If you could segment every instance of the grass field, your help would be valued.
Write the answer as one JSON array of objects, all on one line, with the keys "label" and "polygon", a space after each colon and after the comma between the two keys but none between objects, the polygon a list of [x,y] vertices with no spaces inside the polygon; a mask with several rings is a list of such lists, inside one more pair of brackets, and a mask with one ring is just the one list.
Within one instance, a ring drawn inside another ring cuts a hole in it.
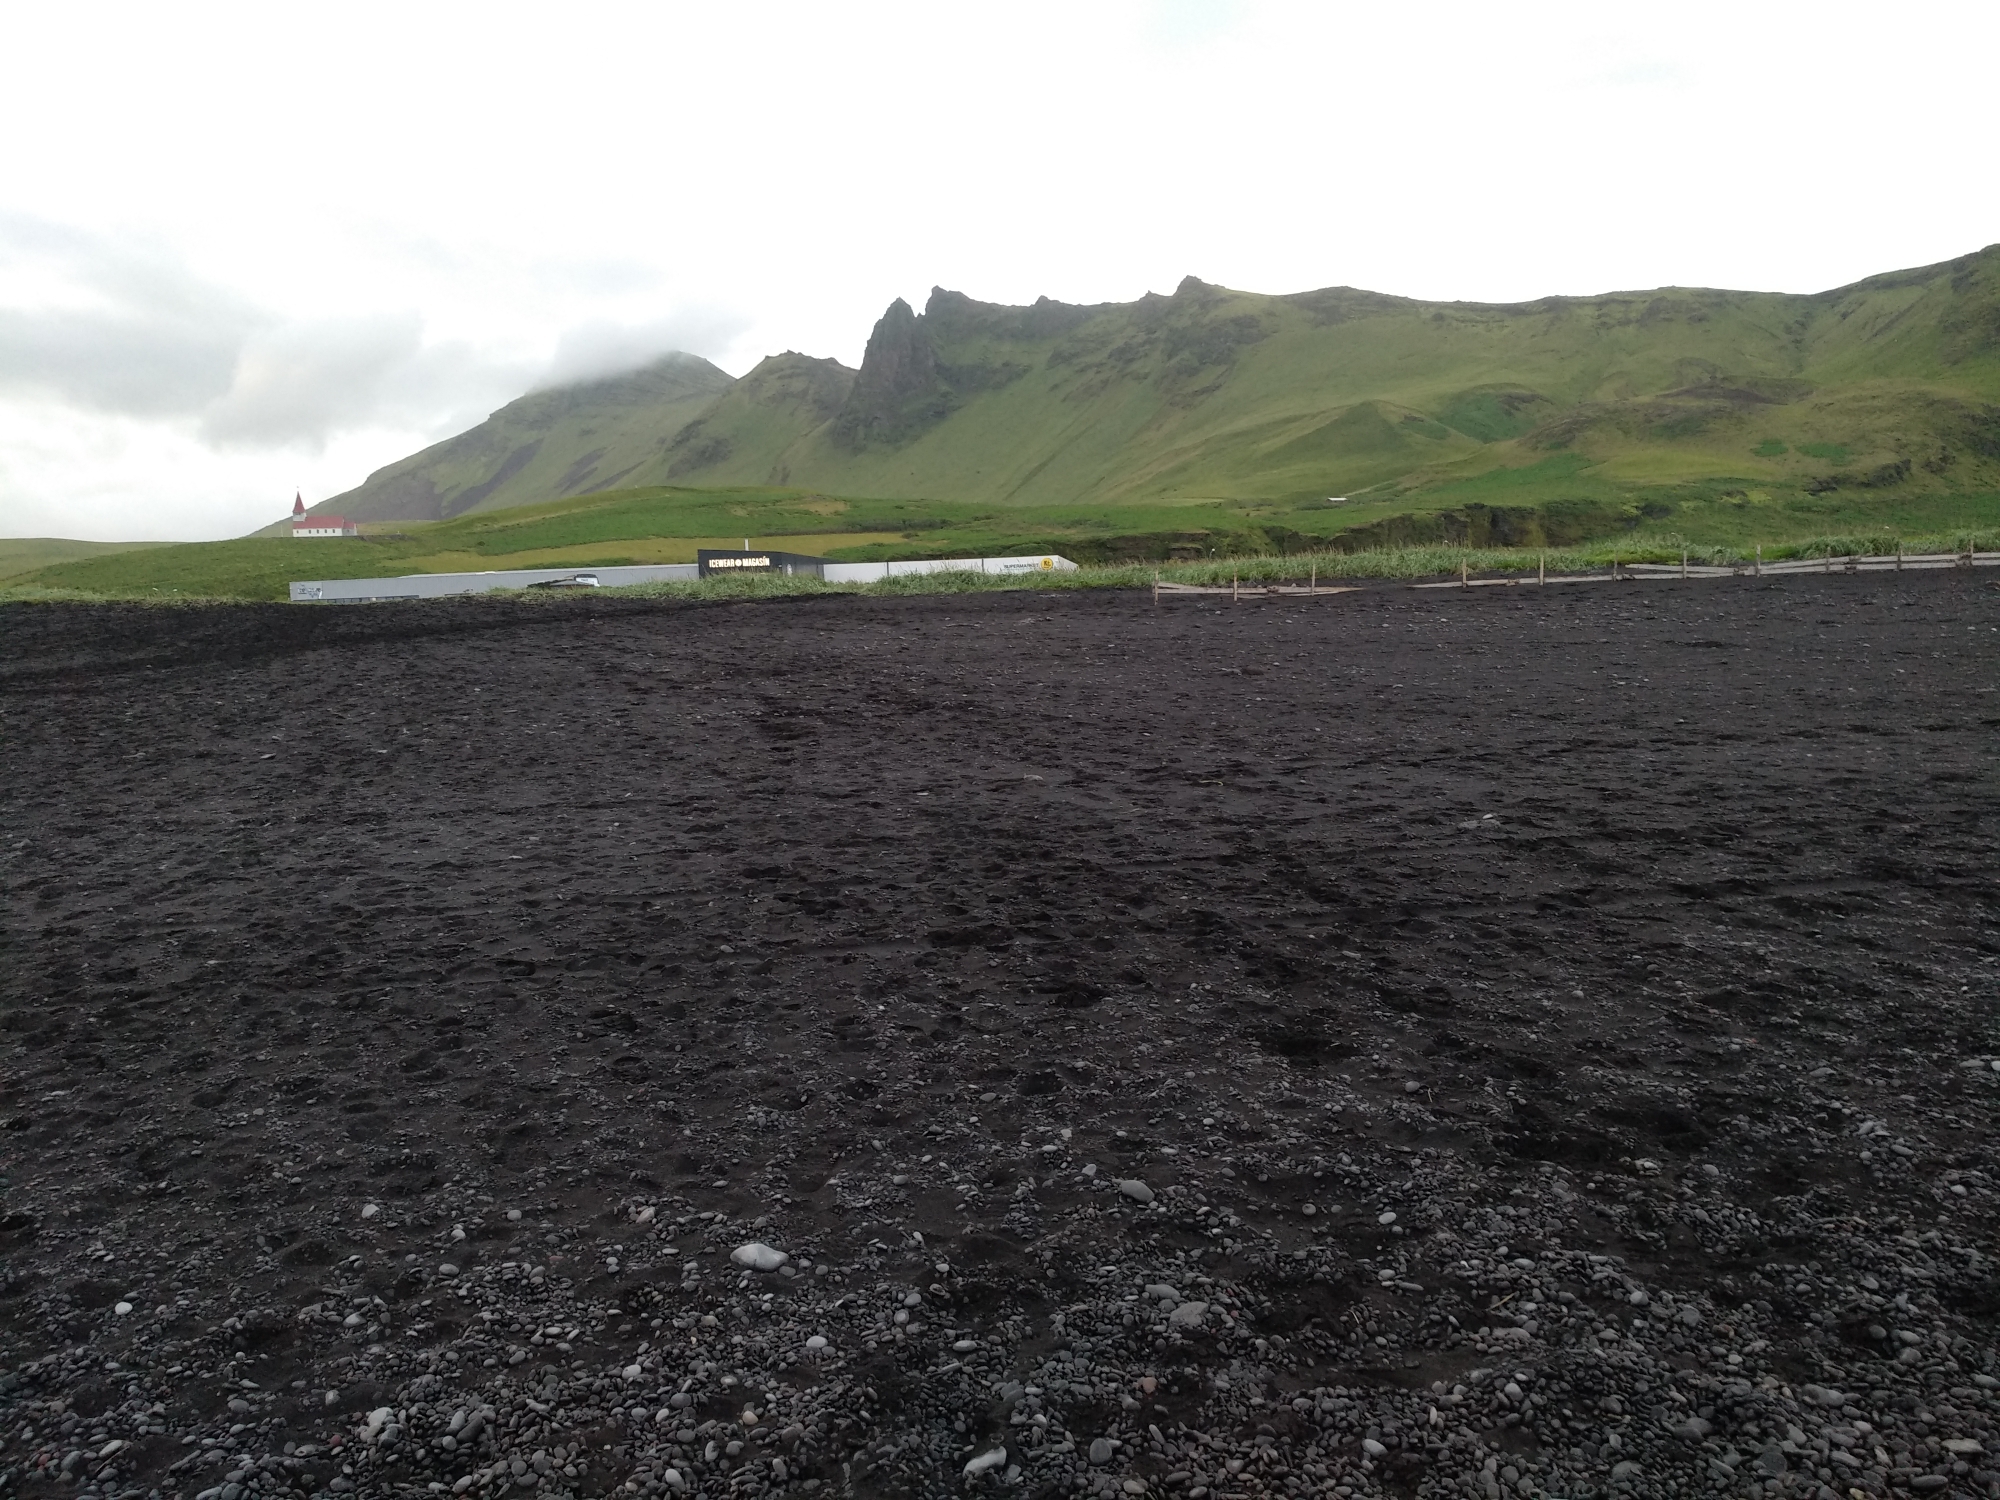
[{"label": "grass field", "polygon": [[765,546],[846,560],[1057,553],[1094,566],[1326,556],[1418,557],[1440,548],[1532,557],[1538,550],[1583,548],[1592,555],[1729,551],[1746,556],[1758,543],[1782,551],[1847,536],[1872,538],[1891,550],[1898,539],[2000,529],[2000,492],[1889,497],[1860,492],[1789,495],[1725,481],[1629,488],[1604,481],[1581,456],[1561,453],[1529,467],[1491,471],[1441,483],[1420,496],[1359,497],[1339,506],[1293,507],[1229,499],[1023,508],[841,497],[774,489],[628,491],[382,530],[352,540],[269,537],[101,551],[48,564],[0,581],[0,590],[46,596],[55,591],[105,597],[285,599],[292,580],[553,566],[582,567],[691,561],[697,547]]},{"label": "grass field", "polygon": [[[1472,574],[1589,571],[1617,562],[1745,562],[1759,550],[1766,560],[1893,553],[1899,545],[1911,553],[2000,549],[2000,519],[1985,525],[1930,531],[1863,530],[1799,535],[1788,541],[1743,547],[1725,543],[1698,544],[1678,533],[1640,532],[1575,547],[1486,547],[1439,544],[1221,557],[1196,560],[1092,564],[1067,572],[1016,575],[949,573],[905,576],[875,584],[830,584],[807,578],[737,576],[684,584],[658,583],[605,591],[641,597],[751,598],[834,592],[933,593],[1019,589],[1144,588],[1155,580],[1208,585],[1348,579],[1408,580]],[[178,574],[183,586],[132,588],[82,586],[55,578],[0,584],[0,600],[53,602],[134,599],[165,604],[284,598],[283,584],[251,590],[212,552],[209,564]],[[541,592],[508,591],[469,598],[534,603],[565,596]],[[235,550],[250,543],[189,544]]]},{"label": "grass field", "polygon": [[127,542],[105,543],[52,538],[26,538],[22,539],[0,539],[0,583],[15,577],[57,564],[132,552],[171,544],[147,542]]}]

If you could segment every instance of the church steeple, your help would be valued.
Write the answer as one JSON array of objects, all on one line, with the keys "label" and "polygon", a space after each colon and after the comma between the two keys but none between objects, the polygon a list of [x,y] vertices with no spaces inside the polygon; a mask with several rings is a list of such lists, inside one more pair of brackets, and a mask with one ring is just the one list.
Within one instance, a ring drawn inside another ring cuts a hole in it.
[{"label": "church steeple", "polygon": [[302,492],[295,492],[295,501],[292,513],[295,516],[305,515],[306,510],[302,498]]}]

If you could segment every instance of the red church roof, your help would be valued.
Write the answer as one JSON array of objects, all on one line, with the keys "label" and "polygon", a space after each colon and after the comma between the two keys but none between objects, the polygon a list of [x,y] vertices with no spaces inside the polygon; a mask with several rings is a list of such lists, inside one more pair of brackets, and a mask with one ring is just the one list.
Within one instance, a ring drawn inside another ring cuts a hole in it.
[{"label": "red church roof", "polygon": [[292,524],[297,528],[347,528],[356,524],[338,516],[326,515],[302,515],[295,517]]}]

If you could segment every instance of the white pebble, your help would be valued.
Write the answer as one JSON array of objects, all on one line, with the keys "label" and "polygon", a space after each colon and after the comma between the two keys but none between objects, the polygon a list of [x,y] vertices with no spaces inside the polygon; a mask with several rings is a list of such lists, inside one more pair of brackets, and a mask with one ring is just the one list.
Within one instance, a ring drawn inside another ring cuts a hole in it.
[{"label": "white pebble", "polygon": [[824,1337],[817,1334],[808,1338],[805,1343],[805,1348],[811,1352],[818,1352],[825,1349],[829,1346],[829,1341]]},{"label": "white pebble", "polygon": [[379,1214],[381,1205],[374,1203],[367,1203],[360,1209],[360,1215],[364,1220],[373,1218]]},{"label": "white pebble", "polygon": [[967,1462],[963,1470],[965,1477],[974,1477],[1002,1467],[1007,1462],[1008,1450],[1003,1446],[990,1450],[975,1457]]},{"label": "white pebble", "polygon": [[749,1242],[731,1251],[730,1260],[737,1266],[759,1272],[773,1272],[790,1262],[789,1255],[761,1242]]},{"label": "white pebble", "polygon": [[621,1372],[624,1379],[628,1381],[640,1381],[644,1375],[643,1365],[636,1362],[625,1367]]},{"label": "white pebble", "polygon": [[1386,1226],[1396,1223],[1397,1215],[1394,1211],[1385,1211],[1377,1215],[1377,1224]]},{"label": "white pebble", "polygon": [[115,1304],[114,1313],[120,1316],[127,1315],[134,1311],[134,1305],[128,1301],[120,1301]]},{"label": "white pebble", "polygon": [[448,1262],[439,1264],[438,1275],[446,1277],[455,1277],[458,1273],[458,1268],[455,1264]]},{"label": "white pebble", "polygon": [[1141,1204],[1150,1204],[1155,1201],[1156,1193],[1145,1183],[1137,1179],[1123,1179],[1116,1182],[1116,1188],[1120,1194]]},{"label": "white pebble", "polygon": [[1209,1310],[1209,1304],[1203,1301],[1189,1301],[1178,1305],[1168,1316],[1168,1323],[1176,1327],[1185,1328],[1201,1327]]}]

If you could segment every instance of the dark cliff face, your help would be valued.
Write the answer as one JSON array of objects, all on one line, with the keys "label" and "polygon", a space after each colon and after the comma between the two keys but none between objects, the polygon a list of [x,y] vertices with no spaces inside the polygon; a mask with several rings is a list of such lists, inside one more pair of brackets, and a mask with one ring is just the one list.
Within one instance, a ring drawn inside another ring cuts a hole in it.
[{"label": "dark cliff face", "polygon": [[977,302],[958,292],[934,287],[924,313],[918,316],[901,298],[893,303],[874,328],[859,372],[831,429],[837,441],[850,448],[900,445],[920,435],[980,392],[995,389],[1025,375],[1047,341],[1087,322],[1100,309],[1060,304],[1045,298],[1026,308]]},{"label": "dark cliff face", "polygon": [[926,325],[901,298],[893,302],[874,328],[853,386],[833,424],[834,438],[852,449],[875,444],[893,445],[909,440],[948,414],[953,404],[951,391],[941,375],[939,359]]}]

